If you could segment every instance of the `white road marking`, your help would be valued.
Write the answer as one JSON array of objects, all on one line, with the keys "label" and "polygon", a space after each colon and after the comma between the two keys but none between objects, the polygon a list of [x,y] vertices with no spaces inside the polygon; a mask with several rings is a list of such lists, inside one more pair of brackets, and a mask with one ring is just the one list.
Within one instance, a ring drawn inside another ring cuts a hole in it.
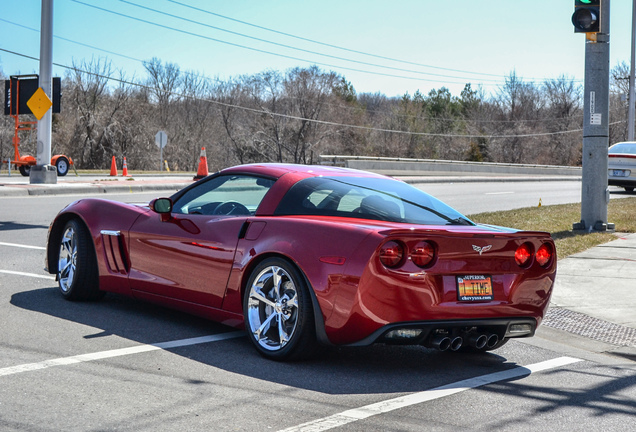
[{"label": "white road marking", "polygon": [[134,354],[158,350],[164,350],[173,348],[225,340],[245,336],[245,332],[241,331],[233,331],[220,334],[177,340],[154,344],[144,345],[80,355],[47,360],[41,362],[24,364],[0,369],[0,376],[16,374],[44,369],[51,367],[68,365]]},{"label": "white road marking", "polygon": [[32,249],[42,250],[46,250],[46,247],[36,246],[24,245],[20,244],[8,243],[4,242],[0,242],[0,246],[6,246],[23,248]]},{"label": "white road marking", "polygon": [[376,415],[455,394],[467,390],[501,381],[522,377],[530,374],[571,364],[583,360],[569,357],[562,357],[526,366],[522,366],[512,369],[476,377],[428,390],[392,399],[345,411],[334,415],[295,426],[279,431],[286,432],[300,431],[305,432],[314,432],[327,430],[341,426]]},{"label": "white road marking", "polygon": [[507,192],[497,192],[485,193],[485,195],[497,195],[510,194],[514,194],[514,192],[513,191],[509,191]]},{"label": "white road marking", "polygon": [[51,275],[36,274],[30,273],[22,272],[7,270],[0,270],[0,273],[10,274],[15,275],[31,277],[36,278],[40,278],[50,280],[55,280],[55,276]]}]

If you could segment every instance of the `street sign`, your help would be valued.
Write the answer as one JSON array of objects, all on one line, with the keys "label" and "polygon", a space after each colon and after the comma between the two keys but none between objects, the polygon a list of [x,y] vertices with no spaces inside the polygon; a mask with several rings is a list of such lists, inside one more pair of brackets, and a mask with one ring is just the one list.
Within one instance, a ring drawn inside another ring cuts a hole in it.
[{"label": "street sign", "polygon": [[[38,75],[21,75],[17,76],[11,76],[9,80],[5,80],[5,90],[4,115],[33,114],[28,106],[27,102],[31,99],[34,94],[39,87],[39,79]],[[61,79],[58,77],[52,77],[52,91],[53,113],[61,113]]]},{"label": "street sign", "polygon": [[46,113],[52,106],[52,101],[48,97],[42,88],[40,86],[35,92],[31,98],[27,101],[27,105],[37,120],[41,120]]},{"label": "street sign", "polygon": [[155,136],[155,141],[160,150],[160,162],[159,160],[160,171],[163,171],[163,163],[162,165],[163,157],[163,149],[167,144],[167,134],[163,131],[159,131]]},{"label": "street sign", "polygon": [[157,146],[161,149],[163,149],[167,144],[167,134],[163,131],[159,131],[155,136],[155,141]]}]

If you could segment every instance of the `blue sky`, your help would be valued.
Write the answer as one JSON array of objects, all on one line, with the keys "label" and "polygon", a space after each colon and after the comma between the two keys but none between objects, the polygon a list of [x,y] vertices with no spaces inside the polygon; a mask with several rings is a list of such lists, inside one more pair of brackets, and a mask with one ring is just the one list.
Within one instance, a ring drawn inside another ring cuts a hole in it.
[{"label": "blue sky", "polygon": [[[392,96],[447,87],[457,96],[468,81],[475,88],[482,86],[486,93],[494,93],[512,71],[525,80],[541,81],[563,75],[582,82],[584,69],[585,36],[574,33],[571,21],[574,0],[437,0],[323,0],[317,1],[279,0],[54,0],[54,63],[70,66],[75,62],[107,57],[115,70],[122,70],[128,79],[141,80],[146,77],[140,61],[155,57],[178,64],[181,68],[224,80],[234,76],[257,73],[269,69],[279,70],[316,64],[323,69],[336,71],[352,83],[357,92],[379,92]],[[0,69],[6,75],[38,73],[38,62],[21,56],[39,57],[40,0],[0,0]],[[630,59],[632,2],[625,0],[611,0],[610,67]],[[66,69],[54,65],[54,76],[64,76]]]}]

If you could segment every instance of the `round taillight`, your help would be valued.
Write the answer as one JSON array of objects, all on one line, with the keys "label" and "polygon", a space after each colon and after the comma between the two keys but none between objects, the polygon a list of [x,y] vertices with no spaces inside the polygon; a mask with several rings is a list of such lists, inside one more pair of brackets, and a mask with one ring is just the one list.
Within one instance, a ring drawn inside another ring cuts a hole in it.
[{"label": "round taillight", "polygon": [[413,263],[419,267],[425,267],[431,264],[435,257],[435,247],[430,243],[426,241],[421,241],[412,249],[411,254],[411,259]]},{"label": "round taillight", "polygon": [[379,258],[382,264],[388,268],[392,268],[397,267],[401,263],[404,256],[404,250],[403,246],[399,243],[395,241],[387,241],[381,248],[379,254]]},{"label": "round taillight", "polygon": [[518,247],[515,253],[515,260],[518,265],[522,267],[527,266],[530,264],[532,256],[532,247],[529,243],[524,243]]},{"label": "round taillight", "polygon": [[543,267],[546,267],[550,262],[554,253],[554,249],[553,249],[552,245],[548,244],[549,243],[545,243],[536,251],[536,259],[538,264]]}]

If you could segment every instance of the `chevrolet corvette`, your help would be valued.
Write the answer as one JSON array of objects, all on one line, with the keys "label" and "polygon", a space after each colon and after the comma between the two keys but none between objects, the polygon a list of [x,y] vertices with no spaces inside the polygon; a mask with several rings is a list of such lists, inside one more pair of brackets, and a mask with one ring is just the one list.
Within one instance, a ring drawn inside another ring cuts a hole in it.
[{"label": "chevrolet corvette", "polygon": [[322,345],[416,344],[436,350],[463,351],[489,351],[500,347],[510,339],[534,336],[548,306],[556,274],[556,250],[550,234],[478,224],[421,190],[391,177],[345,168],[283,164],[253,164],[227,168],[194,183],[170,197],[155,199],[144,206],[91,198],[77,200],[61,211],[50,225],[46,252],[47,270],[56,276],[62,296],[69,300],[98,300],[108,291],[192,313],[233,327],[244,328],[252,344],[261,355],[272,360],[291,360],[309,357]]}]

